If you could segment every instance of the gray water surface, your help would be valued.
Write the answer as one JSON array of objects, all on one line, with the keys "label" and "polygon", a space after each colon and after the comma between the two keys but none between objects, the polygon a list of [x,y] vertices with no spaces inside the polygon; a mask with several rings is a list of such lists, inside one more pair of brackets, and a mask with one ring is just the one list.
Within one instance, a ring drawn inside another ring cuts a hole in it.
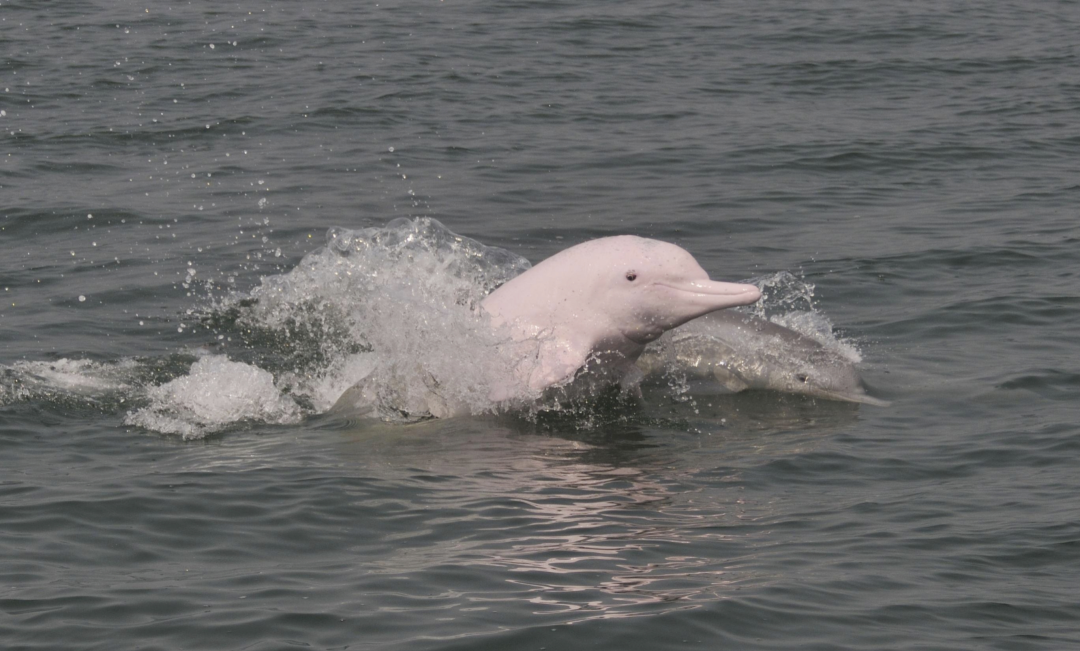
[{"label": "gray water surface", "polygon": [[[427,2],[144,5],[64,1],[0,3],[0,646],[10,649],[1055,649],[1080,648],[1080,357],[1078,351],[1080,240],[1080,7],[1074,2],[935,3]],[[324,244],[327,229],[374,227],[415,215],[435,217],[457,233],[537,261],[585,239],[627,232],[672,241],[691,251],[715,279],[767,278],[786,271],[813,293],[812,309],[861,352],[863,377],[892,406],[877,408],[763,392],[690,397],[653,386],[640,402],[606,398],[569,412],[388,423],[337,418],[310,409],[289,423],[249,417],[188,439],[127,423],[148,389],[184,376],[200,355],[224,355],[281,378],[326,352],[242,323],[218,300],[242,298]]]}]

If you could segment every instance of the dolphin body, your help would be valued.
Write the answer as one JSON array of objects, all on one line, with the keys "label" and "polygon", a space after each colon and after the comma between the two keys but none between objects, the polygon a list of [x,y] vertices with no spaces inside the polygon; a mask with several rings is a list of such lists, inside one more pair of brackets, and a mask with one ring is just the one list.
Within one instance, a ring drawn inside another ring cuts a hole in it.
[{"label": "dolphin body", "polygon": [[811,338],[762,318],[731,311],[708,314],[666,333],[641,354],[636,363],[645,375],[655,375],[673,371],[699,379],[714,380],[732,393],[750,389],[762,389],[807,395],[812,397],[882,406],[890,403],[870,396],[853,363],[848,359]]},{"label": "dolphin body", "polygon": [[[500,344],[498,352],[512,360],[513,378],[489,378],[489,404],[511,405],[539,398],[548,388],[573,386],[569,394],[614,382],[634,391],[643,376],[634,363],[647,345],[668,330],[709,312],[752,303],[760,298],[760,290],[754,285],[712,281],[690,253],[671,243],[625,235],[591,240],[563,250],[503,284],[482,300],[478,316],[487,320]],[[465,415],[486,407],[460,403],[433,380],[417,399],[393,408],[410,418],[421,417],[426,413],[439,418]],[[372,414],[384,391],[372,373],[345,391],[330,411],[366,416]]]},{"label": "dolphin body", "polygon": [[634,363],[647,345],[669,330],[715,310],[753,303],[760,298],[760,290],[753,285],[712,281],[690,253],[672,243],[626,235],[589,240],[553,255],[493,291],[480,304],[495,328],[508,332],[521,357],[517,374],[533,392],[570,382],[582,367],[635,384],[641,377]]}]

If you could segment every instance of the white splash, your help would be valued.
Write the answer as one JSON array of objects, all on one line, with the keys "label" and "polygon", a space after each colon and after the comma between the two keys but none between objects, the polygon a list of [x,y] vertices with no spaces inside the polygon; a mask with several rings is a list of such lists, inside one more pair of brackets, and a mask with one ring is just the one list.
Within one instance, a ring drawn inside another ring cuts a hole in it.
[{"label": "white splash", "polygon": [[776,324],[790,329],[806,336],[816,341],[827,349],[856,364],[862,361],[861,355],[857,348],[850,342],[837,338],[833,325],[827,317],[819,312],[814,311],[808,312],[797,311],[771,316],[769,320]]},{"label": "white splash", "polygon": [[309,254],[288,274],[265,277],[246,299],[255,303],[244,311],[240,322],[245,326],[308,339],[321,363],[310,364],[305,360],[290,374],[289,388],[319,412],[331,408],[349,388],[364,380],[365,388],[352,396],[366,404],[348,404],[347,408],[371,409],[378,417],[394,420],[462,413],[478,414],[496,412],[502,407],[492,396],[492,387],[514,387],[509,396],[534,397],[515,375],[513,361],[501,353],[501,342],[477,307],[490,290],[530,267],[524,258],[452,233],[434,219],[396,219],[385,227],[354,230],[335,228],[327,232],[327,246]]},{"label": "white splash", "polygon": [[275,385],[273,376],[267,371],[244,363],[231,361],[221,355],[212,355],[200,359],[193,364],[188,374],[161,385],[147,389],[146,394],[150,404],[127,415],[125,423],[164,433],[177,434],[186,439],[199,438],[230,425],[247,420],[275,424],[286,424],[300,422],[301,410],[291,398],[282,394]]},{"label": "white splash", "polygon": [[781,271],[770,275],[759,277],[746,281],[756,285],[762,292],[762,301],[745,311],[811,338],[827,349],[854,363],[862,362],[861,354],[853,343],[839,339],[836,335],[834,326],[827,316],[815,309],[815,285],[787,271]]},{"label": "white splash", "polygon": [[64,358],[54,361],[19,361],[9,366],[0,367],[0,371],[6,380],[0,386],[0,405],[15,400],[25,400],[43,397],[67,397],[92,400],[111,394],[128,390],[137,368],[136,362],[130,359],[117,362],[99,362],[91,360],[76,360]]}]

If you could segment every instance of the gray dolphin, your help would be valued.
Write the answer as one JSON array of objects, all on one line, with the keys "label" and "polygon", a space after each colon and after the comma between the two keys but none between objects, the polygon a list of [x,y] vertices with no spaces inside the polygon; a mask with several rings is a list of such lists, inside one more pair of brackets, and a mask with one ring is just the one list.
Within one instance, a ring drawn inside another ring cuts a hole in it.
[{"label": "gray dolphin", "polygon": [[758,317],[731,311],[721,311],[704,315],[668,332],[647,347],[636,362],[646,376],[672,371],[685,373],[692,378],[714,379],[727,389],[734,392],[750,389],[764,389],[801,394],[813,397],[883,406],[890,404],[869,395],[852,361],[805,335]]}]

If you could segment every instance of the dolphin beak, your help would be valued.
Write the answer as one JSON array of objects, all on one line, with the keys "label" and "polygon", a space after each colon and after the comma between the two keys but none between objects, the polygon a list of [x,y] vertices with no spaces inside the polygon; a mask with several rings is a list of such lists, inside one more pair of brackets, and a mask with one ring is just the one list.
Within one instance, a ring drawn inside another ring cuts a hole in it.
[{"label": "dolphin beak", "polygon": [[677,286],[670,286],[689,300],[703,308],[702,314],[713,311],[733,307],[751,304],[759,300],[761,293],[755,285],[707,280],[696,280]]},{"label": "dolphin beak", "polygon": [[754,285],[714,281],[705,279],[666,284],[657,283],[657,286],[670,292],[670,321],[665,325],[665,329],[670,329],[711,312],[728,308],[755,303],[761,296],[760,290]]},{"label": "dolphin beak", "polygon": [[876,398],[864,393],[854,392],[840,392],[824,390],[820,390],[821,396],[828,399],[847,402],[865,404],[880,407],[886,407],[891,406],[892,402]]}]

